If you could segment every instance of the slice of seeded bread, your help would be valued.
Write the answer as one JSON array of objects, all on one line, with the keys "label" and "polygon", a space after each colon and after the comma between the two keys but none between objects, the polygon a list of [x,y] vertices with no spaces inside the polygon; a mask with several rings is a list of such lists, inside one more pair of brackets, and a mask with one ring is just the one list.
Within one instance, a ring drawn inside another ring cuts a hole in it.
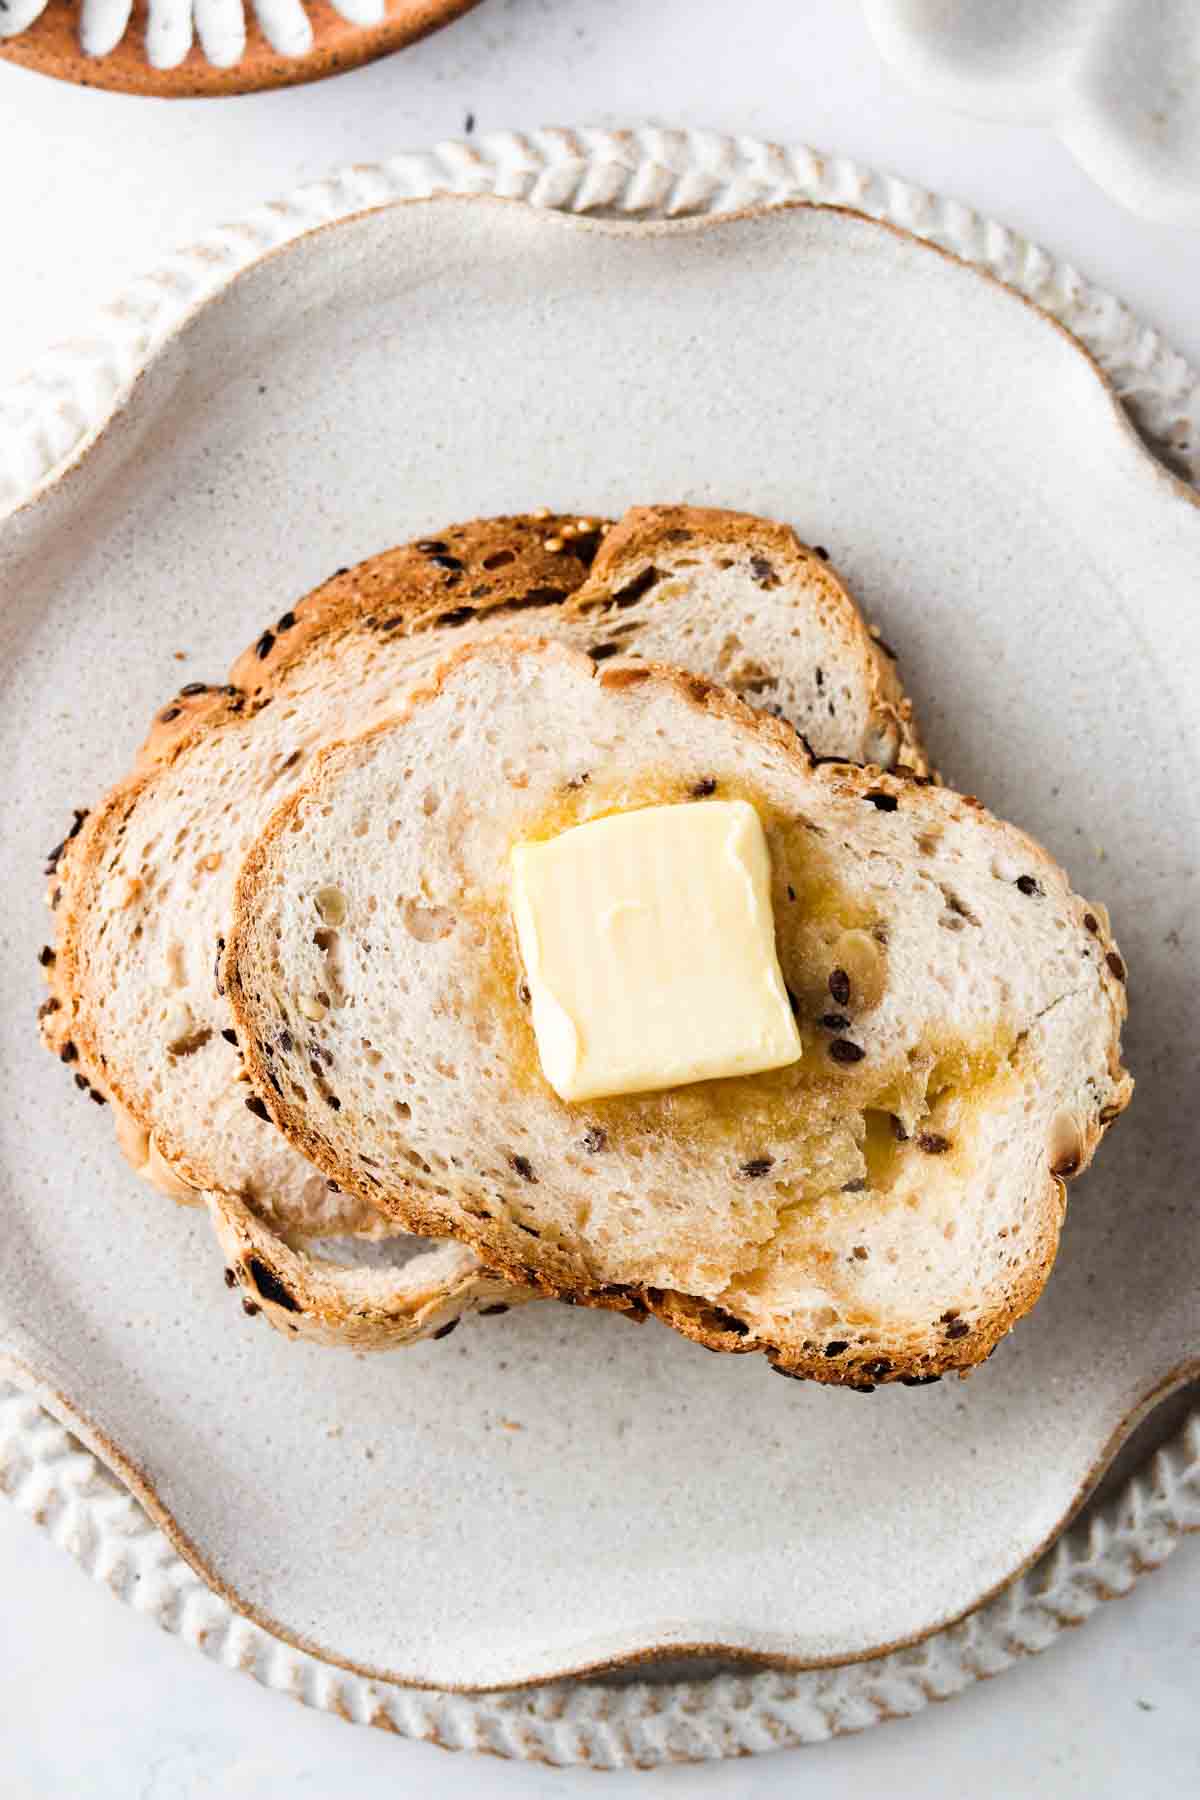
[{"label": "slice of seeded bread", "polygon": [[[296,786],[314,749],[393,706],[454,644],[536,628],[587,648],[597,664],[638,656],[669,658],[718,678],[796,725],[819,753],[928,766],[890,652],[871,637],[838,579],[787,527],[737,514],[683,508],[639,508],[612,529],[562,517],[490,520],[448,530],[341,573],[260,635],[219,689],[191,683],[157,716],[134,773],[51,855],[50,890],[60,932],[42,1028],[52,1049],[71,1062],[78,1085],[114,1103],[122,1144],[138,1171],[180,1201],[209,1191],[218,1220],[223,1196],[243,1199],[295,1259],[309,1237],[395,1230],[376,1209],[334,1190],[270,1128],[245,1082],[214,972],[238,858],[281,798]],[[334,1296],[342,1291],[350,1335],[361,1340],[363,1329],[354,1278],[335,1269],[323,1281],[318,1334],[328,1338]],[[378,1342],[402,1341],[397,1314],[380,1325]],[[254,1273],[242,1255],[231,1263],[252,1295]],[[302,1305],[286,1324],[303,1334],[310,1309]],[[234,1209],[225,1237],[237,1241]]]},{"label": "slice of seeded bread", "polygon": [[[1119,1058],[1125,971],[1101,912],[1078,897],[1043,849],[969,799],[907,776],[814,760],[794,731],[702,679],[658,666],[603,667],[563,645],[509,642],[463,648],[393,719],[321,754],[250,853],[239,878],[224,974],[250,1076],[287,1140],[330,1179],[420,1233],[462,1239],[499,1273],[556,1296],[649,1310],[714,1349],[763,1350],[782,1372],[851,1385],[926,1378],[977,1364],[1038,1297],[1055,1255],[1066,1179],[1080,1171],[1132,1090]],[[801,1061],[781,1071],[575,1105],[559,1100],[541,1075],[508,911],[510,848],[612,810],[714,795],[752,801],[768,831],[779,958],[806,1043]]]}]

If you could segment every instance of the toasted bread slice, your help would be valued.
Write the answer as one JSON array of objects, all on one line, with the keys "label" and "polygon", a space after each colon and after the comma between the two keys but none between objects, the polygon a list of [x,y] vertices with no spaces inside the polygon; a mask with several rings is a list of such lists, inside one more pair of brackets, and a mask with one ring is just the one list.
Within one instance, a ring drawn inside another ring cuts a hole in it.
[{"label": "toasted bread slice", "polygon": [[[321,754],[250,853],[239,879],[224,975],[250,1077],[289,1143],[339,1186],[425,1235],[461,1238],[494,1270],[560,1298],[649,1310],[714,1349],[764,1350],[782,1372],[853,1385],[927,1377],[978,1363],[1039,1295],[1056,1253],[1066,1178],[1082,1169],[1132,1087],[1119,1061],[1125,970],[1099,911],[1075,895],[1044,849],[973,801],[907,776],[815,760],[795,731],[698,677],[652,665],[605,668],[559,643],[465,647],[395,718]],[[768,830],[778,954],[806,1044],[802,1060],[776,1072],[574,1105],[560,1101],[541,1075],[507,903],[511,847],[611,811],[712,794],[752,801]]]},{"label": "toasted bread slice", "polygon": [[[787,527],[737,514],[685,508],[640,508],[609,530],[559,517],[491,520],[449,529],[338,575],[261,635],[218,689],[192,684],[159,714],[133,773],[50,859],[60,939],[43,1029],[53,1050],[70,1057],[79,1083],[115,1103],[123,1147],[138,1170],[180,1201],[210,1193],[217,1222],[225,1195],[246,1202],[264,1232],[280,1234],[280,1262],[294,1264],[308,1238],[395,1230],[377,1210],[333,1190],[263,1122],[256,1097],[246,1088],[214,971],[239,856],[283,796],[298,783],[313,749],[388,709],[456,643],[531,629],[562,636],[611,666],[632,656],[666,657],[716,677],[789,720],[820,753],[928,766],[889,650],[872,637],[836,576]],[[314,1284],[314,1301],[273,1320],[302,1335],[312,1313],[319,1337],[329,1337],[334,1300],[342,1294],[349,1334],[359,1343],[365,1331],[354,1273],[331,1265]],[[401,1314],[392,1311],[379,1323],[378,1342],[403,1341]],[[248,1252],[230,1260],[251,1294],[255,1285]],[[243,1244],[235,1207],[222,1236],[228,1249]]]}]

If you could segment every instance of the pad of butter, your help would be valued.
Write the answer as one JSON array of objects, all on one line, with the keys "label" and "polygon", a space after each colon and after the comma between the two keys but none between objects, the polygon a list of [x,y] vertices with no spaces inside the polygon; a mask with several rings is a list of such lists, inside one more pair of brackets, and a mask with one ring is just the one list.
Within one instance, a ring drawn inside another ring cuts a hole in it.
[{"label": "pad of butter", "polygon": [[579,1101],[773,1069],[799,1059],[802,1046],[776,954],[768,849],[758,812],[743,800],[652,806],[578,825],[547,841],[517,845],[511,853],[512,910],[531,997],[532,1020],[543,1073],[561,1099]]}]

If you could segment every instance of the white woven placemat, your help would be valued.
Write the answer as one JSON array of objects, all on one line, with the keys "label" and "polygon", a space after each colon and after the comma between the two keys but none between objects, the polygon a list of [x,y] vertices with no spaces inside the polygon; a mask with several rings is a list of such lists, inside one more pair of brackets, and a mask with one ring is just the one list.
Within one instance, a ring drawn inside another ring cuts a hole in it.
[{"label": "white woven placemat", "polygon": [[[0,1486],[96,1579],[212,1658],[325,1711],[452,1747],[600,1768],[713,1758],[812,1742],[916,1711],[1039,1649],[1165,1559],[1187,1529],[1200,1529],[1200,1411],[1101,1508],[1091,1510],[1028,1572],[967,1619],[914,1646],[871,1661],[800,1673],[728,1673],[697,1680],[578,1680],[479,1696],[399,1688],[346,1673],[280,1642],[209,1591],[107,1469],[29,1395],[0,1382]],[[836,157],[746,138],[642,128],[621,131],[550,129],[529,135],[499,134],[348,170],[271,204],[170,258],[97,316],[90,334],[49,352],[26,378],[0,395],[0,517],[33,499],[96,437],[155,351],[184,319],[252,262],[313,228],[390,202],[445,193],[498,195],[558,210],[653,220],[801,201],[845,206],[908,230],[1000,279],[1066,325],[1102,367],[1152,447],[1185,478],[1200,486],[1200,378],[1121,304],[1041,249],[962,205]]]}]

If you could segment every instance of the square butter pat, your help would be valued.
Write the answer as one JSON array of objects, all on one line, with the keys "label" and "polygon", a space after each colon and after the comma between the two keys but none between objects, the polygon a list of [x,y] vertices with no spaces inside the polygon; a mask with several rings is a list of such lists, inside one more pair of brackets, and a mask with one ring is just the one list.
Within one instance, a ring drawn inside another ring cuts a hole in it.
[{"label": "square butter pat", "polygon": [[512,909],[531,996],[532,1020],[544,1075],[561,1099],[578,1101],[778,1068],[800,1058],[802,1045],[777,960],[767,845],[758,813],[744,801],[716,801],[649,807],[576,826],[547,841],[518,845],[511,854]]}]

